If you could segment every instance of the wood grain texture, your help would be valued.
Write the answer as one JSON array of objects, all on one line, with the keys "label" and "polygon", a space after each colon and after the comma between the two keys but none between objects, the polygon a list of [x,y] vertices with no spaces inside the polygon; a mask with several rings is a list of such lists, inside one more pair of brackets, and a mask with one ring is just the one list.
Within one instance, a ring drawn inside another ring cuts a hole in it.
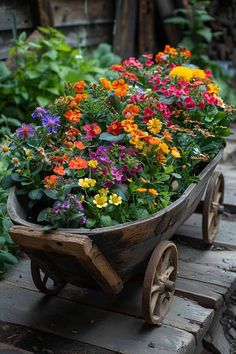
[{"label": "wood grain texture", "polygon": [[[57,297],[50,300],[44,297],[38,292],[26,290],[9,284],[1,283],[1,295],[3,300],[0,304],[0,320],[27,326],[66,337],[74,339],[108,349],[118,352],[133,354],[153,354],[153,350],[160,354],[175,353],[181,354],[194,352],[195,342],[193,335],[185,331],[168,326],[156,327],[152,327],[145,325],[143,320],[128,316],[99,309],[85,305],[80,304]],[[155,348],[149,346],[151,341]]]},{"label": "wood grain texture", "polygon": [[105,291],[115,293],[121,291],[123,285],[121,280],[97,247],[91,241],[86,235],[78,235],[67,233],[60,231],[53,232],[52,234],[43,232],[42,229],[36,228],[31,228],[23,226],[13,226],[10,231],[11,236],[15,242],[24,248],[47,252],[54,252],[57,254],[64,254],[74,256],[83,267],[100,286]]}]

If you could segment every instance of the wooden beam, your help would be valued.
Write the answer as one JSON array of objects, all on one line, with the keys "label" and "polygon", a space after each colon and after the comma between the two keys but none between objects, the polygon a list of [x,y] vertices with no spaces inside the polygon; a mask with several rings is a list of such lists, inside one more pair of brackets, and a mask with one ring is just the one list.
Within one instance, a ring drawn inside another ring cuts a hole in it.
[{"label": "wooden beam", "polygon": [[93,244],[89,237],[85,235],[73,234],[65,232],[54,231],[53,233],[44,233],[42,229],[33,228],[22,226],[13,226],[10,230],[10,235],[17,244],[25,248],[59,254],[64,254],[74,256],[83,267],[95,281],[105,292],[112,293],[119,293],[123,287],[123,282],[114,270],[95,244]]},{"label": "wooden beam", "polygon": [[54,22],[52,14],[52,8],[51,10],[50,0],[31,0],[30,2],[31,8],[32,18],[34,21],[35,26],[43,26],[45,27],[50,26],[54,26]]}]

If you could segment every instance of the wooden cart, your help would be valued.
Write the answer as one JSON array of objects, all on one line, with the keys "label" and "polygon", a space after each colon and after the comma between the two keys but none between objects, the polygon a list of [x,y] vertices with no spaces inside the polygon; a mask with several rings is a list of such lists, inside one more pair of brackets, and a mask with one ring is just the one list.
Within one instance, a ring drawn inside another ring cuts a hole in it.
[{"label": "wooden cart", "polygon": [[[8,212],[14,224],[10,231],[12,238],[31,259],[31,267],[32,277],[36,287],[42,292],[49,295],[55,295],[68,283],[91,289],[95,289],[114,294],[120,293],[124,284],[137,273],[145,269],[142,300],[143,316],[147,323],[159,325],[167,313],[173,297],[177,272],[177,250],[174,242],[168,241],[186,219],[194,212],[202,212],[202,224],[203,238],[206,244],[212,244],[218,228],[219,218],[223,208],[224,182],[223,175],[213,171],[222,156],[222,150],[204,169],[200,174],[198,183],[190,185],[185,191],[180,198],[164,209],[144,219],[119,225],[91,230],[85,229],[61,229],[45,234],[40,226],[26,221],[26,213],[23,207],[18,201],[15,188],[11,190],[8,201]],[[205,200],[201,201],[205,192]]]}]

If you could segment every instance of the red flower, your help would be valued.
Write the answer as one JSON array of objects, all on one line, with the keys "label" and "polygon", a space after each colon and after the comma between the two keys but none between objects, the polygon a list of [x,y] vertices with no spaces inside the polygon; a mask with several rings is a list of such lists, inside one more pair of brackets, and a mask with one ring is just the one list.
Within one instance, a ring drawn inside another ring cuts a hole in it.
[{"label": "red flower", "polygon": [[86,131],[86,137],[87,139],[91,139],[95,137],[97,137],[95,136],[101,133],[101,129],[97,123],[91,123],[93,124],[88,124],[83,126],[82,128]]},{"label": "red flower", "polygon": [[87,167],[88,165],[86,160],[79,157],[75,157],[74,159],[69,161],[69,168],[74,169],[83,169]]},{"label": "red flower", "polygon": [[116,120],[117,121],[113,121],[109,126],[107,129],[108,133],[115,135],[119,135],[121,132],[123,128],[122,129],[122,125],[121,122],[120,122]]}]

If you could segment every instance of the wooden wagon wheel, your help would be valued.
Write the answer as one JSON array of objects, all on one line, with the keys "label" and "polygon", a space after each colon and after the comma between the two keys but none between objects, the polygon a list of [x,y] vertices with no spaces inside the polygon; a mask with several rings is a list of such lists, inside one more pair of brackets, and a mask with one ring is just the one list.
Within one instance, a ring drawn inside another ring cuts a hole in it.
[{"label": "wooden wagon wheel", "polygon": [[214,172],[214,173],[207,186],[205,197],[203,204],[202,217],[202,229],[203,239],[205,243],[209,245],[213,243],[217,232],[219,227],[220,216],[223,212],[224,187],[224,177],[222,173],[218,172]]},{"label": "wooden wagon wheel", "polygon": [[165,241],[161,241],[154,250],[152,254],[146,270],[143,284],[142,303],[143,317],[147,323],[159,325],[161,324],[168,311],[173,298],[175,287],[175,283],[177,272],[177,248],[173,242]]},{"label": "wooden wagon wheel", "polygon": [[33,281],[37,289],[44,293],[48,295],[55,295],[61,291],[67,283],[57,274],[45,272],[37,263],[32,260],[31,261],[31,273]]}]

